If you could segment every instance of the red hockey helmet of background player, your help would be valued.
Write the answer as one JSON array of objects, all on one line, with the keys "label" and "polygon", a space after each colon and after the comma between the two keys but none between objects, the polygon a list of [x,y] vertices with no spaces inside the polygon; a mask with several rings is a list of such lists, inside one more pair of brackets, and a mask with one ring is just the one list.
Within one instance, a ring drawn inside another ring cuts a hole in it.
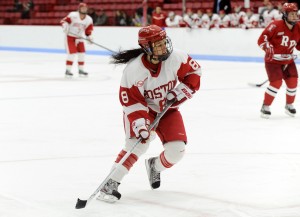
[{"label": "red hockey helmet of background player", "polygon": [[164,61],[165,60],[169,57],[173,50],[172,45],[170,38],[166,36],[166,31],[156,25],[150,25],[140,29],[138,35],[138,42],[139,44],[142,48],[148,55],[153,56],[153,44],[158,41],[164,40],[165,38],[166,42],[167,53],[162,55],[158,56],[158,60],[160,61]]},{"label": "red hockey helmet of background player", "polygon": [[291,12],[298,12],[298,8],[296,4],[297,3],[284,3],[282,7],[282,11],[283,17],[282,17],[284,20],[292,25],[295,25],[296,23],[297,22],[293,22],[288,20],[288,13]]},{"label": "red hockey helmet of background player", "polygon": [[87,9],[88,7],[86,3],[81,3],[78,5],[78,9],[79,13],[83,14],[87,14],[87,11],[86,9],[86,12],[82,12],[81,9],[81,8],[85,7]]}]

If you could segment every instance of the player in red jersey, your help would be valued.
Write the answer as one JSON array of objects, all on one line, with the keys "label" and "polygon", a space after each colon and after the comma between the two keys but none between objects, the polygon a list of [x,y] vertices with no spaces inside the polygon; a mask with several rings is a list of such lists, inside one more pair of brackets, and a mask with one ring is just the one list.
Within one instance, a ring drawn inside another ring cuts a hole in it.
[{"label": "player in red jersey", "polygon": [[296,110],[293,105],[295,99],[298,80],[298,74],[294,59],[293,50],[295,49],[300,50],[300,27],[298,21],[298,17],[297,13],[298,9],[295,3],[284,3],[282,10],[283,15],[281,20],[274,21],[267,26],[258,39],[258,44],[265,52],[265,66],[269,81],[269,86],[265,92],[263,104],[261,111],[261,116],[264,118],[269,118],[271,114],[270,107],[276,95],[282,84],[282,80],[284,80],[286,87],[286,103],[285,110],[288,115],[295,116]]},{"label": "player in red jersey", "polygon": [[159,26],[160,27],[166,27],[165,19],[168,17],[166,15],[163,11],[162,13],[161,7],[157,6],[155,9],[155,10],[152,14],[152,24],[155,25]]},{"label": "player in red jersey", "polygon": [[65,73],[67,77],[71,77],[74,75],[71,71],[75,56],[77,53],[78,61],[79,75],[86,76],[89,74],[84,70],[85,56],[85,48],[84,41],[82,38],[86,37],[91,43],[92,41],[93,21],[91,17],[87,13],[88,8],[86,3],[80,3],[78,7],[78,11],[71,12],[66,17],[61,20],[61,24],[63,28],[64,33],[66,34],[65,41],[65,45],[67,53],[66,69],[66,73]]},{"label": "player in red jersey", "polygon": [[124,116],[124,126],[126,137],[125,142],[125,146],[117,156],[116,163],[120,162],[123,157],[132,147],[136,143],[138,138],[142,140],[135,148],[123,164],[118,166],[106,184],[100,191],[99,200],[103,200],[109,202],[114,202],[122,197],[118,190],[119,184],[139,158],[143,154],[147,151],[150,142],[153,140],[154,132],[149,132],[148,128],[156,116],[164,107],[166,100],[171,100],[176,99],[176,101],[160,120],[155,130],[163,145],[164,151],[157,156],[146,160],[146,167],[151,188],[155,189],[160,187],[160,173],[178,163],[183,157],[187,140],[185,129],[182,117],[178,107],[186,100],[192,98],[193,94],[199,89],[201,70],[199,64],[187,54],[181,51],[173,50],[171,41],[167,36],[165,30],[155,25],[151,25],[146,27],[141,28],[138,35],[140,48],[123,51],[112,56],[115,64],[121,63],[127,64],[122,76],[119,94],[120,102],[123,108]]}]

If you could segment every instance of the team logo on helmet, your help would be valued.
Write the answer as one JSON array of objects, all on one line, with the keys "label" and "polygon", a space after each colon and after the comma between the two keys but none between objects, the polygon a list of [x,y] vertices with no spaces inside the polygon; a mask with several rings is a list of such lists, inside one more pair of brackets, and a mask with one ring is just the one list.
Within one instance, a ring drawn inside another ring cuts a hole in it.
[{"label": "team logo on helmet", "polygon": [[163,39],[166,38],[166,34],[165,30],[164,30],[159,27],[155,25],[151,25],[140,29],[138,36],[139,34],[139,44],[149,43],[150,42],[152,43]]}]

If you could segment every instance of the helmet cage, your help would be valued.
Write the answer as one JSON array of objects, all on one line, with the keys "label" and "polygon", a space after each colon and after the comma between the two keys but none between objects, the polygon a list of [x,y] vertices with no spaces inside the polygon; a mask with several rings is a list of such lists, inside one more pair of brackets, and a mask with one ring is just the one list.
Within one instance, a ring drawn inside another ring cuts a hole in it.
[{"label": "helmet cage", "polygon": [[[164,54],[160,55],[155,55],[159,61],[163,61],[167,59],[170,55],[172,53],[173,49],[172,43],[170,38],[168,36],[164,39],[166,40],[165,44],[166,42],[166,51],[168,51]],[[148,43],[148,44],[141,45],[140,43],[140,45],[147,55],[148,55],[152,58],[154,56],[153,49],[154,48],[153,45],[155,43],[149,42]]]}]

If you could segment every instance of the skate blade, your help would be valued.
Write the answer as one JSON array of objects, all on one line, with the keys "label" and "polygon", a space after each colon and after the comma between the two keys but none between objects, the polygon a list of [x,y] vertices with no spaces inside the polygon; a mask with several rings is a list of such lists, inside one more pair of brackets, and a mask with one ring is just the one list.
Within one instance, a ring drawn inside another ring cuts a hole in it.
[{"label": "skate blade", "polygon": [[71,75],[65,75],[65,78],[68,79],[72,79],[74,77]]},{"label": "skate blade", "polygon": [[261,113],[260,117],[264,119],[269,119],[270,117],[271,116],[267,114],[263,114]]},{"label": "skate blade", "polygon": [[79,77],[83,77],[84,78],[88,77],[88,75],[79,74]]},{"label": "skate blade", "polygon": [[118,198],[112,195],[108,195],[102,192],[100,192],[100,195],[95,199],[102,201],[110,203],[115,203],[118,199]]},{"label": "skate blade", "polygon": [[291,117],[295,117],[295,114],[291,113],[287,110],[285,110],[285,113]]}]

